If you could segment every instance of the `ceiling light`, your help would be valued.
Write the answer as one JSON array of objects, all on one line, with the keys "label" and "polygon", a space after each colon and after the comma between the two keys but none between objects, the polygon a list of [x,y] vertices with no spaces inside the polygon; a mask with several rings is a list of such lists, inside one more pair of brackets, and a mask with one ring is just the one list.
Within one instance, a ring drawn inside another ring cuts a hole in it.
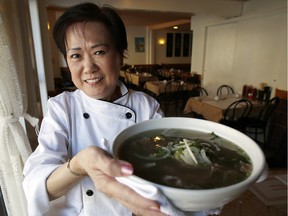
[{"label": "ceiling light", "polygon": [[173,29],[178,29],[178,26],[173,26]]}]

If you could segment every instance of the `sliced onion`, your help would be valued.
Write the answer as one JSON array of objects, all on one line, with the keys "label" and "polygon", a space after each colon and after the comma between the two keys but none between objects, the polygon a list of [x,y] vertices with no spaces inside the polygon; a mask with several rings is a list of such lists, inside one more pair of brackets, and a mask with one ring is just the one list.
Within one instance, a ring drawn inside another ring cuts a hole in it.
[{"label": "sliced onion", "polygon": [[198,141],[199,141],[201,145],[213,145],[211,146],[215,147],[216,150],[219,151],[221,150],[218,145],[219,145],[219,144],[213,141],[207,139],[199,138],[198,137]]},{"label": "sliced onion", "polygon": [[210,164],[212,163],[206,155],[206,153],[204,149],[201,149],[200,152],[201,155],[203,160],[207,163]]}]

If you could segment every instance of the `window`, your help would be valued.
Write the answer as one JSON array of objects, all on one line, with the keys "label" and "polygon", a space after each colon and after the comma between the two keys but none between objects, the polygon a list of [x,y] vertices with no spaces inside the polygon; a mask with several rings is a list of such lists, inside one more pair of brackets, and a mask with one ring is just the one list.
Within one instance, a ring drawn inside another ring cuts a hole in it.
[{"label": "window", "polygon": [[178,33],[167,33],[166,36],[166,57],[187,57],[191,56],[192,43],[193,33],[187,33],[189,32],[184,33],[180,33],[176,32]]}]

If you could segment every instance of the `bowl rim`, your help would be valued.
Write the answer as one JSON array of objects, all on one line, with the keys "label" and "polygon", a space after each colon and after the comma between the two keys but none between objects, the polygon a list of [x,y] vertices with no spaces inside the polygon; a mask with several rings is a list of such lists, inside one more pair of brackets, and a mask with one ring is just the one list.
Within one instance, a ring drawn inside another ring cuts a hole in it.
[{"label": "bowl rim", "polygon": [[[253,167],[251,174],[246,179],[235,184],[217,188],[210,189],[183,189],[158,184],[142,178],[134,174],[128,177],[127,177],[137,181],[141,181],[149,184],[155,185],[156,187],[165,189],[165,190],[174,191],[175,192],[188,193],[191,194],[192,191],[199,192],[202,191],[216,193],[224,190],[230,191],[234,189],[248,187],[249,185],[257,181],[265,169],[266,160],[263,152],[259,145],[251,138],[245,134],[237,130],[222,124],[208,120],[189,118],[189,117],[163,117],[164,118],[151,119],[140,122],[126,128],[123,130],[115,138],[111,147],[111,152],[115,156],[117,148],[119,146],[118,141],[127,137],[131,131],[136,131],[134,135],[140,132],[151,130],[158,128],[172,128],[168,127],[168,124],[163,124],[163,122],[174,122],[176,126],[173,129],[191,129],[187,128],[187,124],[196,124],[194,126],[197,125],[197,130],[203,132],[209,133],[209,132],[215,132],[218,135],[218,131],[225,131],[225,134],[220,133],[221,137],[236,144],[238,146],[246,152],[250,157]],[[231,137],[241,137],[243,140],[244,144],[240,145],[234,141],[231,141]],[[242,146],[244,145],[247,148],[248,145],[245,141],[249,142],[249,145],[252,145],[252,148],[254,148],[254,156],[253,156],[251,151],[244,150]],[[179,126],[177,122],[188,121],[188,123],[185,124],[186,126]],[[255,159],[254,156],[257,156],[258,167],[254,167]],[[143,130],[143,126],[150,124],[151,126],[149,129]],[[163,124],[163,127],[157,127],[158,124]]]}]

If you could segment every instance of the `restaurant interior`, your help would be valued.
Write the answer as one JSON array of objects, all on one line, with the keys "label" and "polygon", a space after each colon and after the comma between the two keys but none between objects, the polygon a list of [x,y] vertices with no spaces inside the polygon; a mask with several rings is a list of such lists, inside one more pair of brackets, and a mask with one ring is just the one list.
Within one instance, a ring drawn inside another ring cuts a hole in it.
[{"label": "restaurant interior", "polygon": [[[285,48],[287,44],[286,2],[281,0],[274,1],[244,0],[219,1],[214,6],[205,4],[205,9],[201,8],[201,3],[192,1],[188,6],[184,3],[175,8],[173,3],[164,5],[159,1],[147,6],[136,2],[131,5],[119,4],[112,1],[111,5],[118,11],[126,26],[128,42],[128,48],[127,57],[121,70],[119,79],[125,82],[129,88],[146,92],[157,99],[161,104],[166,116],[199,117],[213,121],[223,123],[225,119],[224,112],[231,103],[244,97],[252,101],[253,110],[244,117],[260,118],[259,113],[267,102],[276,96],[282,95],[274,110],[265,121],[265,132],[261,128],[262,135],[245,131],[264,148],[273,166],[286,167],[286,151],[287,133],[286,120],[287,94],[283,94],[287,89],[287,53]],[[47,33],[49,43],[41,44],[51,50],[52,56],[44,52],[45,60],[50,58],[53,64],[45,65],[45,73],[48,98],[66,90],[75,90],[65,61],[56,48],[51,36],[51,30],[44,28]],[[38,8],[46,7],[47,15],[45,21],[52,28],[56,19],[70,3],[66,1],[58,2],[51,0],[47,0],[45,4],[38,2]],[[224,95],[229,93],[229,98],[219,95],[218,88],[223,85],[232,87],[232,92],[223,91]],[[218,109],[219,113],[214,112],[207,106],[214,106],[213,109]],[[201,96],[200,88],[205,90],[205,95]],[[195,105],[195,97],[200,97],[197,103],[202,102]],[[42,101],[42,109],[44,113],[45,105]],[[155,10],[148,10],[151,6]]]},{"label": "restaurant interior", "polygon": [[[109,3],[118,11],[126,26],[128,42],[128,52],[121,69],[119,79],[125,83],[129,89],[145,92],[155,98],[160,104],[163,111],[167,117],[176,117],[199,118],[223,124],[236,129],[252,138],[262,149],[265,154],[267,162],[273,175],[287,174],[287,17],[287,0],[281,0],[163,0],[129,1],[109,0],[93,0],[99,4]],[[74,91],[75,87],[72,81],[65,61],[53,42],[51,30],[56,19],[68,6],[84,1],[78,0],[73,1],[65,0],[61,1],[53,0],[29,0],[28,11],[31,21],[30,35],[34,40],[28,42],[35,50],[29,58],[33,59],[32,70],[26,73],[30,78],[26,78],[28,98],[28,112],[41,120],[47,108],[46,100],[65,91]],[[221,215],[248,216],[252,215],[283,216],[287,214],[287,193],[284,201],[271,205],[263,202],[256,194],[249,191],[240,198],[230,204],[222,211]],[[37,139],[33,127],[27,125],[26,130],[33,150],[37,147]]]}]

